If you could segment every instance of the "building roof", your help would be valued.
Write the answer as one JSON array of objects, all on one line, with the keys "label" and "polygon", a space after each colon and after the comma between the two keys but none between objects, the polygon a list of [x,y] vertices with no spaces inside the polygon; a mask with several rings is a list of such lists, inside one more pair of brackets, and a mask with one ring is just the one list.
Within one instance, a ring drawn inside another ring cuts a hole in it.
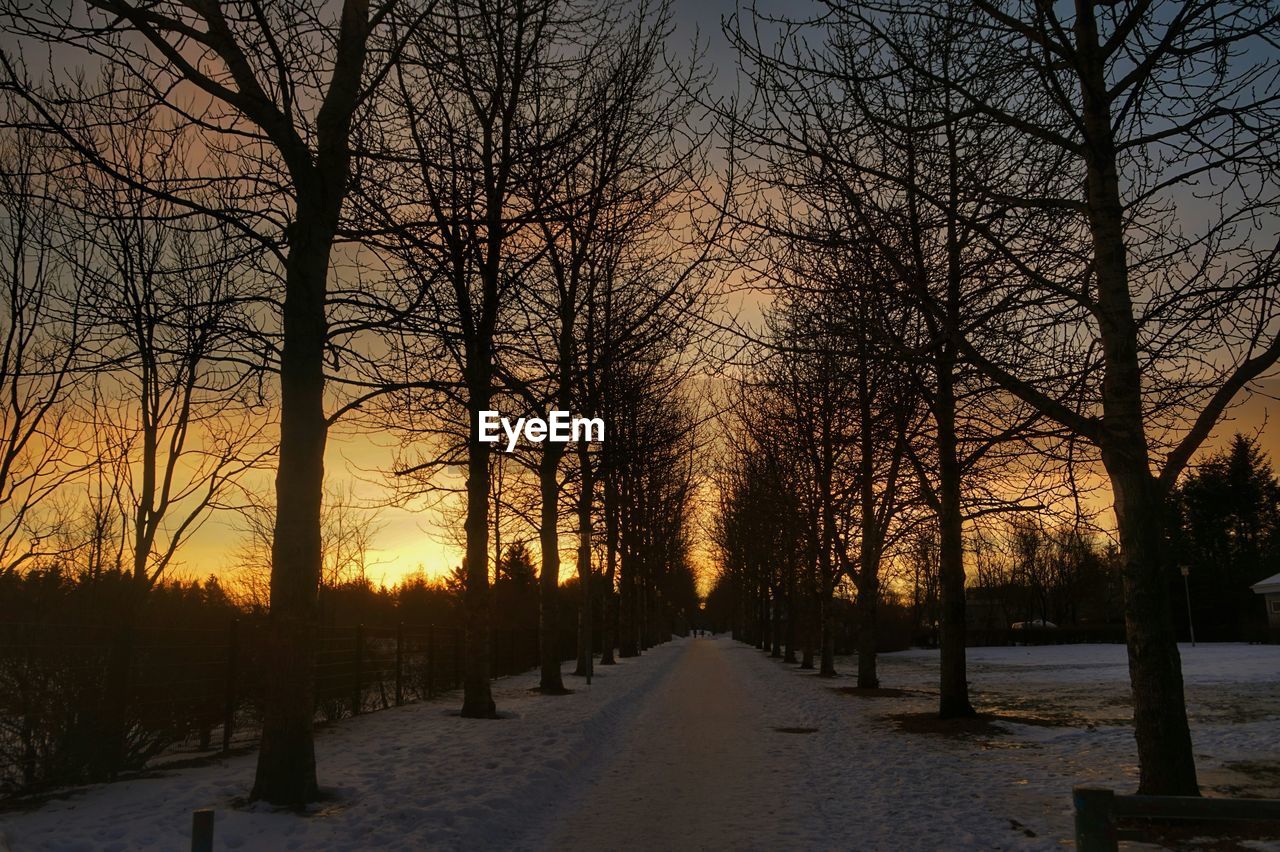
[{"label": "building roof", "polygon": [[1252,590],[1259,594],[1280,594],[1280,572],[1256,583],[1251,586]]}]

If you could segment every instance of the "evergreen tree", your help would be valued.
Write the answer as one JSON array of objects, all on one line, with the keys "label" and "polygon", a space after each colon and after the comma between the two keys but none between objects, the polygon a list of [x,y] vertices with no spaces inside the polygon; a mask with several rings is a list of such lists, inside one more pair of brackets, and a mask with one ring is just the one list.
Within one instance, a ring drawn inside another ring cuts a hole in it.
[{"label": "evergreen tree", "polygon": [[[1280,563],[1280,487],[1272,463],[1255,438],[1237,434],[1227,448],[1209,457],[1183,481],[1173,502],[1177,515],[1172,534],[1171,584],[1183,585],[1176,569],[1187,567],[1191,609],[1198,638],[1210,640],[1236,640],[1244,638],[1247,626],[1262,619],[1263,610],[1249,586],[1274,573]],[[1174,608],[1182,633],[1186,635],[1186,605]],[[1175,602],[1187,593],[1176,587]]]},{"label": "evergreen tree", "polygon": [[539,622],[539,598],[538,575],[533,556],[526,543],[522,541],[507,546],[496,563],[496,575],[493,589],[494,601],[494,625],[503,628],[535,628]]}]

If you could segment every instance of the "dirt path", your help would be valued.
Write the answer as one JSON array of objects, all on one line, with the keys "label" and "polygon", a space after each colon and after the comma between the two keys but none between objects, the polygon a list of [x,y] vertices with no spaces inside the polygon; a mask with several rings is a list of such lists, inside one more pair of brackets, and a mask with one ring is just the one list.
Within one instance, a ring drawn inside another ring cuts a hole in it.
[{"label": "dirt path", "polygon": [[784,779],[803,777],[793,762],[804,760],[806,734],[775,731],[789,722],[765,718],[740,668],[729,655],[759,653],[741,644],[703,638],[689,641],[664,680],[644,695],[631,724],[595,778],[585,779],[581,796],[562,810],[562,817],[547,844],[547,849],[644,849],[649,850],[774,849],[811,843],[826,824],[811,796]]}]

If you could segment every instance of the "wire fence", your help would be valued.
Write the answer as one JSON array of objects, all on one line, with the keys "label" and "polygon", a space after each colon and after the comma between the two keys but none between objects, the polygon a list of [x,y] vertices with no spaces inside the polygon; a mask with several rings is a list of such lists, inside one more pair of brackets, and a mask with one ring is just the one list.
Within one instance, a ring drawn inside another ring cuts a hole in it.
[{"label": "wire fence", "polygon": [[[271,673],[264,654],[266,624],[256,620],[235,620],[221,628],[123,628],[98,625],[0,622],[0,798],[9,799],[53,788],[109,779],[168,760],[252,746],[260,735],[263,687]],[[326,722],[435,697],[461,686],[466,648],[463,630],[454,627],[416,626],[376,627],[359,625],[318,629],[315,665],[316,721]],[[496,677],[524,672],[538,665],[539,639],[536,628],[496,629],[491,634],[491,673]],[[573,657],[573,635],[560,637],[561,660]]]}]

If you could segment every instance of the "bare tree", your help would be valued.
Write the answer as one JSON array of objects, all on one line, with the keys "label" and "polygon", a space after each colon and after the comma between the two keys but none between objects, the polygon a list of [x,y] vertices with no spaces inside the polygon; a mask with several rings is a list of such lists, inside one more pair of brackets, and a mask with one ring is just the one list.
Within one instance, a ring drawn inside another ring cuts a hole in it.
[{"label": "bare tree", "polygon": [[[487,719],[497,712],[490,689],[489,473],[491,445],[480,440],[479,414],[490,409],[495,395],[498,348],[503,335],[517,330],[511,296],[536,255],[520,245],[532,223],[548,213],[533,206],[527,186],[544,147],[557,144],[537,109],[540,93],[554,103],[554,92],[564,92],[563,69],[577,66],[577,51],[569,45],[568,7],[556,0],[450,0],[427,15],[406,39],[406,50],[394,69],[396,115],[381,126],[371,146],[384,151],[378,182],[362,194],[376,228],[387,233],[387,246],[419,287],[422,300],[413,350],[425,356],[409,365],[415,372],[427,363],[448,364],[442,389],[466,415],[454,421],[454,436],[466,435],[460,446],[413,464],[411,470],[431,472],[449,458],[466,467],[466,666],[462,715]],[[416,374],[393,381],[411,396],[422,391]]]},{"label": "bare tree", "polygon": [[[20,54],[0,53],[5,86],[21,93],[46,126],[97,167],[120,180],[229,222],[267,243],[283,269],[279,363],[281,394],[279,460],[273,558],[270,654],[277,674],[267,684],[263,731],[253,797],[294,806],[318,796],[312,735],[314,626],[321,560],[320,529],[324,451],[329,423],[324,404],[327,299],[332,249],[339,233],[351,172],[350,137],[354,115],[385,76],[385,64],[369,61],[372,34],[397,5],[391,0],[372,9],[366,0],[344,0],[337,8],[289,0],[283,3],[246,0],[194,4],[93,0],[83,3],[5,3],[0,24],[18,42],[74,50],[105,68],[107,92],[89,93],[77,81],[55,73],[35,82],[24,70]],[[146,121],[152,115],[201,130],[209,170],[162,186],[101,150],[93,124],[82,122],[84,103],[114,101],[120,108],[116,122]],[[209,209],[194,191],[219,180],[253,187],[241,196],[261,202],[247,209]]]},{"label": "bare tree", "polygon": [[[1040,152],[1002,171],[969,176],[982,202],[959,207],[925,188],[930,203],[987,242],[999,259],[1006,324],[959,337],[965,356],[1004,388],[1095,449],[1112,487],[1124,572],[1126,622],[1142,793],[1194,794],[1197,784],[1166,579],[1165,503],[1180,473],[1237,396],[1279,360],[1280,245],[1266,223],[1277,214],[1276,173],[1280,96],[1275,90],[1280,12],[1267,2],[1078,2],[1061,8],[1037,2],[946,4],[924,13],[906,4],[835,4],[899,67],[946,93],[949,119],[986,127],[1015,147]],[[883,24],[886,19],[920,15],[940,22],[934,32],[963,45],[963,62],[944,72]],[[1062,250],[1020,238],[1022,223],[1048,220],[1058,223],[1047,231]]]},{"label": "bare tree", "polygon": [[[951,211],[972,206],[971,174],[995,174],[1009,161],[991,154],[1009,150],[960,121],[948,107],[947,90],[920,73],[896,73],[882,64],[840,6],[819,19],[781,20],[776,44],[761,44],[758,30],[740,24],[730,31],[753,85],[756,100],[724,114],[745,166],[743,179],[757,182],[760,209],[748,208],[739,214],[751,233],[761,232],[823,250],[829,246],[860,247],[871,256],[859,286],[902,312],[904,320],[883,326],[876,338],[904,363],[912,396],[924,400],[931,421],[928,445],[911,441],[905,446],[924,501],[939,517],[941,634],[940,716],[972,715],[966,668],[964,525],[976,516],[1018,505],[1007,496],[1024,491],[1035,506],[1040,474],[1017,458],[1037,436],[1035,414],[965,361],[963,332],[985,327],[992,314],[1003,312],[986,271],[998,254]],[[921,52],[918,62],[949,69],[960,42],[945,34],[887,19],[883,24]],[[1006,476],[996,484],[983,482],[1009,466],[1029,475],[1023,485]],[[1034,229],[1026,225],[1017,233],[1029,241]]]},{"label": "bare tree", "polygon": [[[72,202],[76,207],[74,262],[93,328],[86,345],[93,363],[95,390],[87,412],[95,435],[108,435],[115,452],[99,451],[95,465],[123,466],[128,474],[114,495],[129,532],[128,557],[140,592],[159,581],[184,541],[218,508],[228,508],[242,477],[270,455],[262,434],[267,423],[253,323],[243,308],[258,295],[240,282],[257,280],[236,253],[243,241],[225,226],[133,187],[122,186],[91,167],[83,167]],[[116,143],[131,150],[115,156],[161,179],[166,163],[185,158],[186,151],[166,149],[171,139],[136,127]]]},{"label": "bare tree", "polygon": [[921,412],[925,407],[918,387],[911,382],[909,371],[902,369],[893,341],[899,336],[884,330],[884,326],[901,322],[901,311],[897,317],[874,297],[878,288],[858,285],[859,276],[853,275],[852,320],[846,334],[854,339],[851,370],[856,389],[857,425],[855,482],[857,490],[857,565],[848,569],[857,591],[858,623],[858,687],[870,689],[880,686],[877,667],[878,613],[882,592],[881,566],[898,541],[913,527],[913,495],[906,472],[913,445],[921,442]]},{"label": "bare tree", "polygon": [[[709,249],[685,253],[683,244],[661,245],[671,232],[670,221],[686,215],[692,186],[700,177],[704,138],[691,126],[692,95],[703,76],[696,61],[682,68],[662,61],[671,19],[669,5],[640,3],[617,10],[627,17],[600,16],[596,22],[598,44],[584,58],[584,68],[560,124],[578,129],[576,133],[559,132],[570,144],[544,152],[532,186],[539,208],[557,212],[539,221],[542,256],[521,296],[530,318],[524,323],[536,348],[523,359],[508,358],[503,365],[504,383],[521,394],[532,412],[554,409],[600,414],[601,361],[627,357],[647,336],[657,333],[671,335],[697,311],[706,283],[700,272]],[[541,447],[537,461],[542,503],[543,690],[561,689],[553,631],[557,629],[559,473],[566,445],[547,442]],[[589,646],[592,603],[590,559],[590,511],[595,479],[588,448],[580,447],[578,519],[581,645]],[[588,664],[581,652],[580,671]]]},{"label": "bare tree", "polygon": [[[785,227],[794,235],[757,243],[756,252],[765,255],[765,266],[753,284],[775,294],[775,305],[767,315],[771,333],[761,342],[768,359],[743,377],[751,391],[744,396],[734,430],[747,433],[781,488],[794,496],[809,555],[806,580],[819,613],[829,612],[838,585],[847,578],[856,586],[859,617],[859,684],[876,686],[876,624],[882,560],[907,526],[911,476],[907,460],[914,442],[920,442],[921,396],[895,345],[902,331],[890,332],[885,325],[902,324],[910,315],[877,294],[871,256],[863,249],[826,236],[832,229],[821,215],[797,212]],[[822,675],[834,675],[834,631],[829,616],[819,618]]]},{"label": "bare tree", "polygon": [[685,397],[687,372],[674,355],[682,350],[678,336],[664,340],[673,347],[669,352],[658,346],[621,364],[614,364],[602,397],[607,437],[602,467],[604,506],[606,521],[606,594],[613,592],[611,572],[617,574],[616,627],[611,594],[606,612],[606,655],[616,635],[619,657],[634,657],[668,636],[671,612],[663,596],[668,582],[682,561],[697,473],[691,463],[698,450],[696,407]]},{"label": "bare tree", "polygon": [[[87,327],[78,289],[67,265],[64,241],[68,230],[59,196],[59,153],[34,131],[10,128],[0,136],[0,288],[0,494],[0,572],[14,572],[30,561],[58,550],[52,536],[57,525],[47,514],[55,494],[86,466],[78,445],[81,434],[71,397],[82,379],[80,359]],[[16,126],[28,120],[25,110],[7,99],[5,123]]]},{"label": "bare tree", "polygon": [[[785,641],[788,662],[796,662],[795,651],[799,636],[798,613],[809,606],[811,576],[806,573],[806,526],[804,513],[790,484],[783,477],[787,464],[785,449],[778,444],[750,440],[733,447],[717,476],[718,507],[709,532],[721,558],[722,578],[732,597],[734,638],[761,646],[768,644],[771,652]],[[769,437],[760,429],[744,429],[743,434]]]}]

